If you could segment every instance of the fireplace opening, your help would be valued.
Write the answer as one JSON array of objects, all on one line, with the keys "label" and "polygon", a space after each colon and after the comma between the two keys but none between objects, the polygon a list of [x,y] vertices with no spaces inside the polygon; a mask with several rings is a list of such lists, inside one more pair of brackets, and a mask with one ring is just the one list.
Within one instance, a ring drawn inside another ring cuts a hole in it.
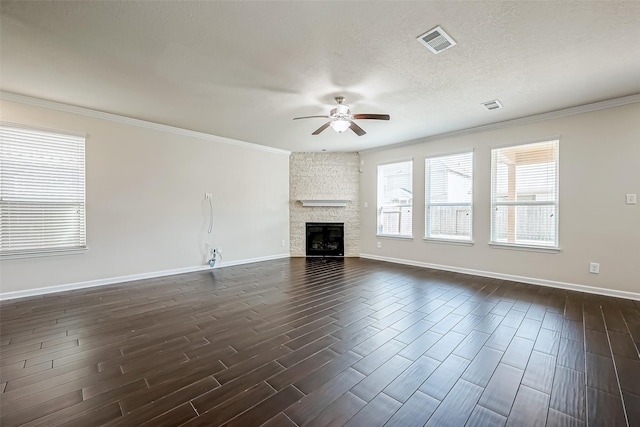
[{"label": "fireplace opening", "polygon": [[306,256],[344,256],[344,223],[306,223]]}]

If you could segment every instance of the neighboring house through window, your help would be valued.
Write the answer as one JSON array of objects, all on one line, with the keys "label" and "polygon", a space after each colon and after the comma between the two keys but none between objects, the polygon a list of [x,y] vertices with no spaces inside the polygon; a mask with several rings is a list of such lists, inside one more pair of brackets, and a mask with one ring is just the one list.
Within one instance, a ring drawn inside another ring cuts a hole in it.
[{"label": "neighboring house through window", "polygon": [[428,158],[425,161],[425,238],[430,239],[464,241],[470,242],[472,238],[473,164],[473,152],[462,153]]},{"label": "neighboring house through window", "polygon": [[412,237],[412,205],[413,201],[412,184],[412,161],[405,161],[403,162],[378,165],[378,182],[377,207],[378,211],[377,228],[377,234],[385,236],[408,237]]}]

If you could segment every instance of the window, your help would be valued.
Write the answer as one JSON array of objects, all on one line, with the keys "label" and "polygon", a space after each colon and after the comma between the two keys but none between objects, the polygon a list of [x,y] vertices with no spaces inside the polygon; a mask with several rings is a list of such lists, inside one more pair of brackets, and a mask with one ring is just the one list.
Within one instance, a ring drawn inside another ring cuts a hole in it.
[{"label": "window", "polygon": [[425,214],[425,238],[434,239],[465,241],[472,241],[473,157],[473,152],[464,153],[430,158],[425,159],[425,199],[426,203]]},{"label": "window", "polygon": [[407,237],[412,237],[412,161],[388,164],[378,166],[378,193],[377,197],[378,203],[378,235],[383,235]]},{"label": "window", "polygon": [[66,135],[3,123],[0,126],[0,257],[16,257],[86,249],[85,224],[85,137]]},{"label": "window", "polygon": [[559,140],[514,146],[492,150],[492,243],[526,246],[558,248],[558,178]]}]

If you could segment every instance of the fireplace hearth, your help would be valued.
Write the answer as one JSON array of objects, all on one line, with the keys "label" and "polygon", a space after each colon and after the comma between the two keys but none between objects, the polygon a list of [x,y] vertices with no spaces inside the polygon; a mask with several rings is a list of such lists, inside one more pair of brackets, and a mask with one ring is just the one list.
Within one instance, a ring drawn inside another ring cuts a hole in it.
[{"label": "fireplace hearth", "polygon": [[306,223],[306,256],[336,256],[340,257],[344,256],[344,223],[317,223]]}]

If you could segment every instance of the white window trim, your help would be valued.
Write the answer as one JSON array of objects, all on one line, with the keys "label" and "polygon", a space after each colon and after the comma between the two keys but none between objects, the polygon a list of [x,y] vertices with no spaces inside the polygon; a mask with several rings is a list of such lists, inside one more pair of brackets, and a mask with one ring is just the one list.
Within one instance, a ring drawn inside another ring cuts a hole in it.
[{"label": "white window trim", "polygon": [[562,249],[559,247],[543,246],[539,246],[523,244],[513,244],[494,242],[489,242],[489,246],[492,248],[497,249],[516,250],[532,252],[553,253],[559,253]]},{"label": "white window trim", "polygon": [[413,236],[400,235],[392,234],[376,234],[376,237],[394,239],[408,240],[412,240],[414,239]]},{"label": "white window trim", "polygon": [[[466,149],[468,150],[463,150],[439,154],[430,155],[425,157],[424,168],[425,180],[425,197],[424,220],[424,234],[423,241],[436,242],[464,245],[473,245],[474,241],[473,239],[474,205],[473,201],[475,188],[474,182],[475,178],[475,149]],[[459,155],[471,153],[472,157],[472,171],[471,202],[465,203],[428,203],[429,195],[426,193],[431,189],[427,183],[427,174],[426,161],[430,159],[442,157]],[[429,229],[429,217],[427,211],[430,206],[469,206],[471,211],[470,231],[468,239],[459,239],[442,238],[427,236],[427,233]]]},{"label": "white window trim", "polygon": [[415,203],[412,201],[411,205],[397,205],[396,207],[402,208],[403,207],[411,207],[411,213],[412,231],[411,235],[395,234],[382,234],[378,233],[379,223],[378,223],[380,207],[378,198],[379,188],[378,190],[379,180],[379,170],[380,166],[390,165],[409,162],[411,163],[411,178],[412,190],[413,192],[414,168],[415,161],[413,157],[409,157],[387,162],[377,163],[376,168],[376,237],[404,239],[413,240],[413,225],[414,215],[413,217]]},{"label": "white window trim", "polygon": [[[560,240],[559,225],[559,210],[560,198],[559,187],[560,175],[559,171],[560,161],[560,135],[547,138],[512,144],[503,144],[490,147],[491,164],[490,165],[490,226],[491,224],[489,246],[496,249],[519,250],[534,252],[557,253],[561,251],[559,244]],[[513,201],[493,202],[493,182],[496,165],[493,164],[493,151],[500,149],[553,141],[557,141],[557,158],[556,162],[557,166],[555,188],[557,199],[554,201]],[[495,217],[493,213],[495,206],[542,206],[540,205],[554,206],[555,228],[555,240],[553,246],[539,245],[535,245],[523,243],[510,243],[493,241],[493,232],[495,225]]]},{"label": "white window trim", "polygon": [[28,125],[6,121],[0,121],[0,125],[4,127],[9,127],[31,131],[36,131],[61,135],[62,136],[81,138],[85,141],[82,149],[85,157],[83,161],[84,165],[84,209],[84,245],[75,247],[50,247],[27,249],[7,250],[0,252],[0,260],[7,260],[29,258],[34,258],[69,255],[82,254],[88,251],[87,241],[86,220],[87,211],[86,202],[86,133],[58,129],[35,126]]},{"label": "white window trim", "polygon": [[0,254],[0,260],[22,259],[25,258],[34,258],[55,256],[72,255],[83,254],[89,251],[89,247],[84,248],[70,249],[62,249],[58,250],[50,249],[51,250],[17,252],[13,253],[9,252],[2,254]]},{"label": "white window trim", "polygon": [[465,246],[472,246],[476,243],[472,240],[460,240],[450,239],[434,238],[426,237],[422,239],[427,243],[447,244]]}]

